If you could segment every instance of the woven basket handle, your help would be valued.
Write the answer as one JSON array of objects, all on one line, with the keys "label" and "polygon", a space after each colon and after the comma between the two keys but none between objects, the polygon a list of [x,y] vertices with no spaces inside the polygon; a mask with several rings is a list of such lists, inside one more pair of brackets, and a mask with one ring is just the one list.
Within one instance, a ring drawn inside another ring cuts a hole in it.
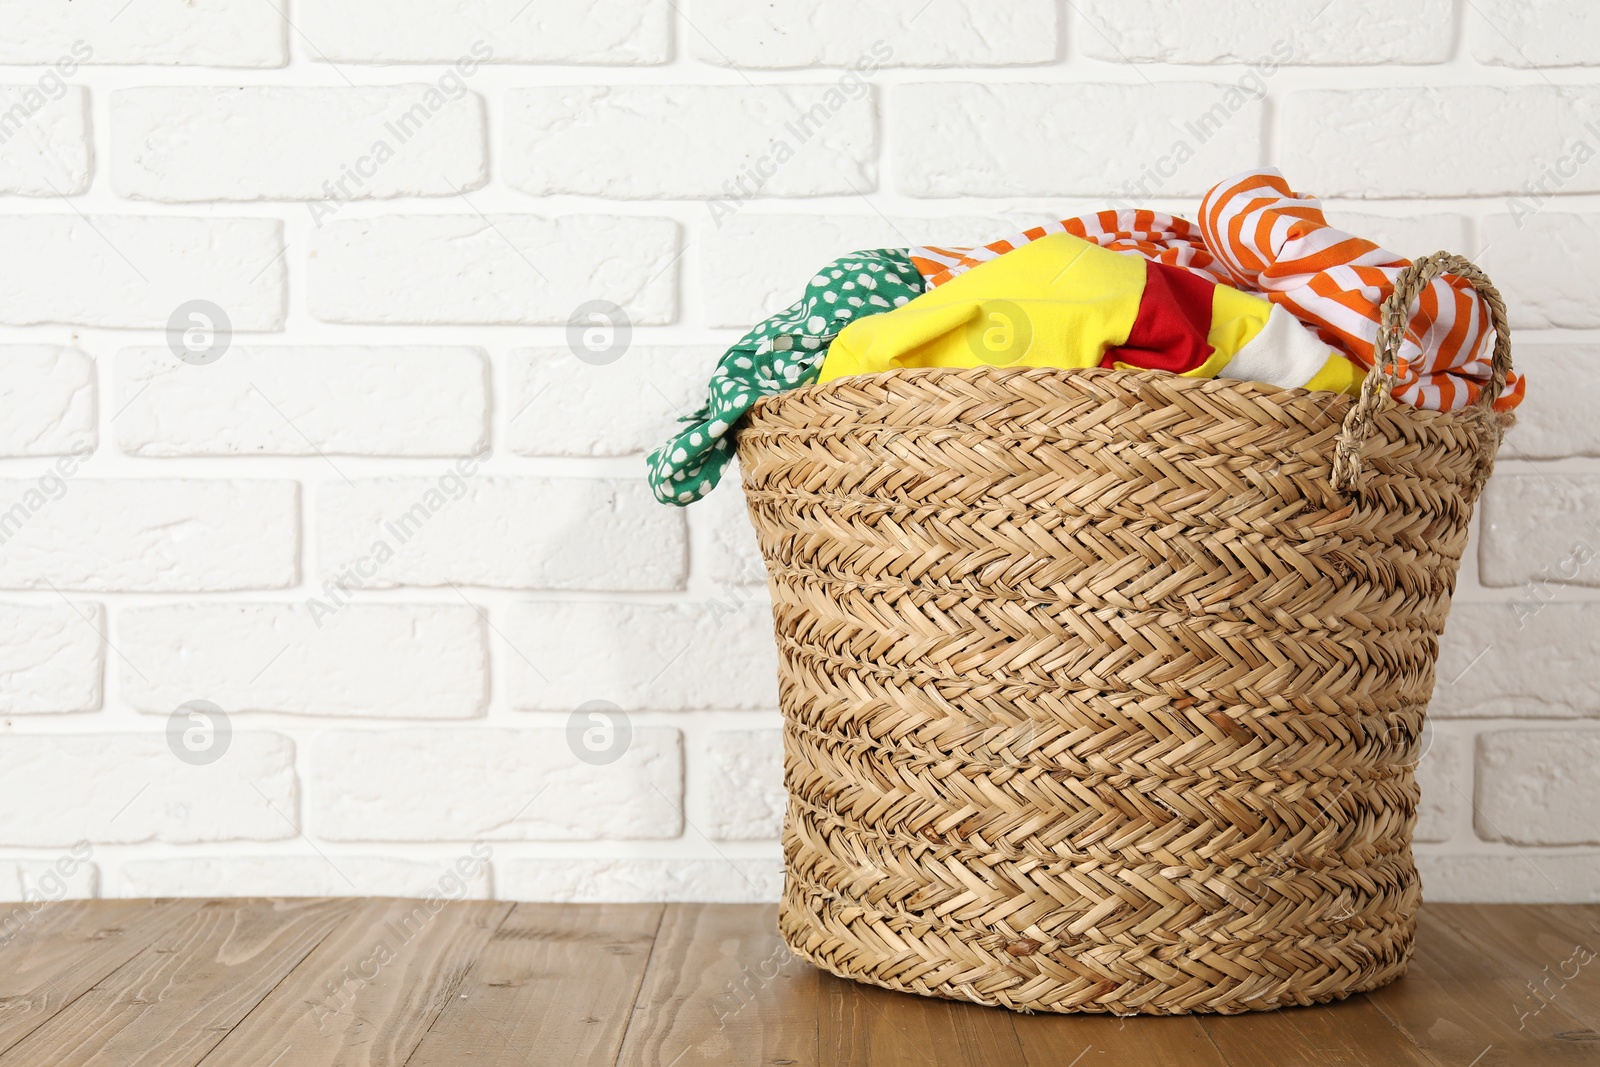
[{"label": "woven basket handle", "polygon": [[1374,415],[1389,398],[1397,379],[1397,360],[1412,304],[1431,281],[1443,273],[1465,278],[1488,304],[1495,335],[1491,380],[1481,393],[1476,405],[1488,412],[1502,393],[1512,362],[1510,335],[1503,298],[1483,271],[1465,258],[1441,250],[1400,271],[1393,291],[1382,305],[1373,370],[1367,375],[1356,403],[1350,408],[1337,441],[1334,460],[1333,483],[1335,490],[1353,491],[1358,485],[1361,468],[1361,448],[1372,431]]}]

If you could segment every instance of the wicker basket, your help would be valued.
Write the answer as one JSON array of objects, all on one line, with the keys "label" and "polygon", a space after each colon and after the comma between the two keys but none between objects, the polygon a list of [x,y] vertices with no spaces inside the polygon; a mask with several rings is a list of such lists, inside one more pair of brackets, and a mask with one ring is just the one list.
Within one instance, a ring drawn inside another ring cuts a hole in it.
[{"label": "wicker basket", "polygon": [[1389,373],[1370,374],[1361,398],[1145,372],[1034,369],[910,370],[841,379],[763,400],[739,435],[739,460],[773,595],[786,755],[785,888],[778,921],[790,949],[836,975],[889,988],[1028,1011],[1141,1013],[1236,1012],[1326,1001],[1380,986],[1405,973],[1421,890],[1409,847],[1419,793],[1413,777],[1438,646],[1472,512],[1509,417],[1491,413],[1511,360],[1503,304],[1486,278],[1467,261],[1440,253],[1406,271],[1384,313],[1379,366],[1388,370],[1412,299],[1439,272],[1468,277],[1494,308],[1495,376],[1482,405],[1462,414],[1414,410],[1388,400]]}]

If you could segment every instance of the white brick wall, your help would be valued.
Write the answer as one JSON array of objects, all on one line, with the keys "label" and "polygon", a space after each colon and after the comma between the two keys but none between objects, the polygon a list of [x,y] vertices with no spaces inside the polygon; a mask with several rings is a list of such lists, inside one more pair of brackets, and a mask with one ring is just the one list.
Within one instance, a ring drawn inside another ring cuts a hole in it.
[{"label": "white brick wall", "polygon": [[[689,410],[720,347],[793,298],[820,263],[857,248],[973,242],[1112,203],[1194,213],[1198,193],[1239,168],[1270,162],[1326,201],[1333,221],[1411,256],[1449,248],[1481,261],[1505,291],[1532,386],[1483,508],[1443,644],[1415,838],[1428,899],[1600,900],[1600,846],[1591,817],[1600,776],[1600,183],[1600,14],[1579,0],[1335,0],[1011,0],[771,0],[390,0],[140,0],[0,1],[0,726],[0,898],[191,893],[429,893],[558,900],[773,899],[780,883],[781,764],[773,645],[762,568],[736,483],[684,514],[653,504],[640,459]],[[573,351],[567,323],[594,300],[618,307],[615,360]]]},{"label": "white brick wall", "polygon": [[[507,99],[505,154],[506,179],[512,187],[535,196],[568,193],[631,199],[666,198],[716,198],[730,195],[727,183],[751,171],[753,159],[772,157],[770,178],[757,172],[763,197],[807,197],[872,191],[876,183],[876,126],[870,87],[858,81],[848,94],[832,83],[785,86],[680,86],[552,87],[514,91]],[[661,146],[677,142],[695,145],[694,151],[662,153]],[[792,150],[793,157],[781,162],[773,145],[782,142]]]},{"label": "white brick wall", "polygon": [[89,179],[88,97],[83,88],[52,84],[48,89],[40,85],[0,86],[0,165],[0,193],[40,196],[77,194],[86,190]]},{"label": "white brick wall", "polygon": [[171,87],[122,90],[111,95],[112,183],[118,194],[134,199],[183,202],[222,200],[351,200],[418,195],[447,196],[483,184],[486,167],[482,98],[464,89],[458,77],[447,92],[429,83],[349,88],[228,87]]}]

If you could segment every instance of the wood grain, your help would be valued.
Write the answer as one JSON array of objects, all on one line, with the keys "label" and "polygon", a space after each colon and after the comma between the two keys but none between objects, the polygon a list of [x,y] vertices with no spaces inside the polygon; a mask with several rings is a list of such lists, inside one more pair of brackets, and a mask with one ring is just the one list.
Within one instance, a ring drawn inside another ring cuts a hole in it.
[{"label": "wood grain", "polygon": [[1307,1063],[1338,1064],[1347,1067],[1437,1067],[1432,1060],[1363,994],[1336,1003],[1232,1016],[1201,1017],[1201,1025],[1227,1063],[1235,1067],[1282,1067],[1287,1049],[1300,1050]]},{"label": "wood grain", "polygon": [[458,992],[434,1022],[405,1067],[526,1067],[530,1064],[612,1065],[617,1059],[665,908],[659,904],[607,904],[587,907],[526,903],[517,905],[490,938]]},{"label": "wood grain", "polygon": [[1411,973],[1389,987],[1336,1004],[1235,1016],[1141,1017],[1023,1014],[895,992],[838,979],[791,956],[777,937],[773,907],[749,905],[572,905],[378,900],[66,901],[38,909],[0,948],[0,1067],[530,1067],[544,1064],[777,1067],[1257,1067],[1321,1063],[1365,1067],[1537,1067],[1600,1063],[1600,955],[1600,907],[1429,905],[1423,911]]},{"label": "wood grain", "polygon": [[1505,978],[1514,978],[1517,984],[1516,1013],[1519,1028],[1539,1032],[1544,1029],[1540,1021],[1548,1006],[1555,1003],[1589,1029],[1600,1033],[1600,924],[1591,927],[1579,908],[1507,908],[1484,905],[1447,905],[1432,909],[1432,914],[1470,943],[1482,946],[1504,964]]},{"label": "wood grain", "polygon": [[145,948],[171,926],[199,910],[200,901],[127,901],[75,901],[52,904],[30,913],[25,906],[13,906],[13,935],[0,944],[0,1053],[5,1052]]},{"label": "wood grain", "polygon": [[498,902],[376,899],[363,902],[201,1061],[207,1067],[281,1067],[285,1061],[303,1067],[401,1067],[436,1017],[455,996],[466,972],[512,905]]},{"label": "wood grain", "polygon": [[1044,1015],[1017,1015],[1011,1020],[1029,1067],[1062,1067],[1080,1057],[1078,1066],[1136,1064],[1140,1067],[1227,1067],[1227,1063],[1207,1035],[1198,1018],[1190,1016],[1120,1018],[1104,1015],[1088,1016]]},{"label": "wood grain", "polygon": [[618,1062],[659,1067],[724,1064],[746,1067],[752,1064],[817,1064],[820,972],[787,952],[776,932],[775,907],[766,905],[669,904],[666,908]]},{"label": "wood grain", "polygon": [[828,975],[820,976],[828,1013],[821,1020],[820,1039],[821,1063],[884,1067],[1012,1067],[1023,1062],[1023,1052],[1012,1025],[1012,1014],[1006,1010],[912,995],[863,985]]},{"label": "wood grain", "polygon": [[192,1067],[332,931],[357,903],[349,900],[240,900],[207,901],[1,1056],[0,1067],[157,1067]]},{"label": "wood grain", "polygon": [[1406,978],[1368,996],[1417,1045],[1441,1064],[1480,1067],[1521,1067],[1527,1065],[1595,1064],[1597,1055],[1594,1045],[1562,1039],[1554,1035],[1586,1029],[1557,1003],[1546,1008],[1539,1016],[1539,1028],[1520,1028],[1519,1014],[1526,996],[1514,962],[1497,955],[1489,945],[1466,940],[1428,908],[1419,916],[1416,955]]}]

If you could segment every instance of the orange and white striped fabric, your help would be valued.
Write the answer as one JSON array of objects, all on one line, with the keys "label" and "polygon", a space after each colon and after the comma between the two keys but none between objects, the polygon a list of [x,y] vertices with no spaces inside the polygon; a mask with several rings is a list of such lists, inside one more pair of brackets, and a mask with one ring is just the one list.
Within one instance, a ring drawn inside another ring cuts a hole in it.
[{"label": "orange and white striped fabric", "polygon": [[926,246],[909,249],[908,256],[932,289],[978,265],[1048,235],[1063,232],[1116,252],[1137,255],[1152,261],[1187,269],[1215,283],[1235,285],[1226,270],[1205,247],[1195,227],[1187,221],[1167,214],[1139,209],[1109,210],[1035,226],[1016,235],[975,248]]},{"label": "orange and white striped fabric", "polygon": [[[1366,369],[1372,368],[1381,307],[1409,260],[1327,225],[1318,199],[1292,192],[1279,170],[1267,169],[1247,172],[1214,186],[1202,200],[1200,229],[1205,244],[1240,286],[1260,291]],[[1401,345],[1399,383],[1392,393],[1397,400],[1431,410],[1459,410],[1475,402],[1489,378],[1494,335],[1487,306],[1466,280],[1448,275],[1435,279],[1419,297]],[[1524,397],[1525,381],[1513,371],[1495,405],[1499,411],[1516,407]]]},{"label": "orange and white striped fabric", "polygon": [[[1259,293],[1292,314],[1323,340],[1366,370],[1372,368],[1381,305],[1409,260],[1328,225],[1317,199],[1294,193],[1276,169],[1248,171],[1213,187],[1202,200],[1200,226],[1174,216],[1145,210],[1107,210],[1040,226],[978,248],[928,246],[910,249],[909,257],[933,289],[974,267],[1052,233],[1065,232],[1115,251],[1183,268],[1212,281]],[[1433,281],[1419,299],[1403,340],[1394,399],[1430,410],[1458,410],[1474,402],[1489,379],[1494,336],[1486,305],[1465,280],[1446,275]],[[1522,402],[1525,380],[1512,371],[1495,408],[1507,411]]]}]

